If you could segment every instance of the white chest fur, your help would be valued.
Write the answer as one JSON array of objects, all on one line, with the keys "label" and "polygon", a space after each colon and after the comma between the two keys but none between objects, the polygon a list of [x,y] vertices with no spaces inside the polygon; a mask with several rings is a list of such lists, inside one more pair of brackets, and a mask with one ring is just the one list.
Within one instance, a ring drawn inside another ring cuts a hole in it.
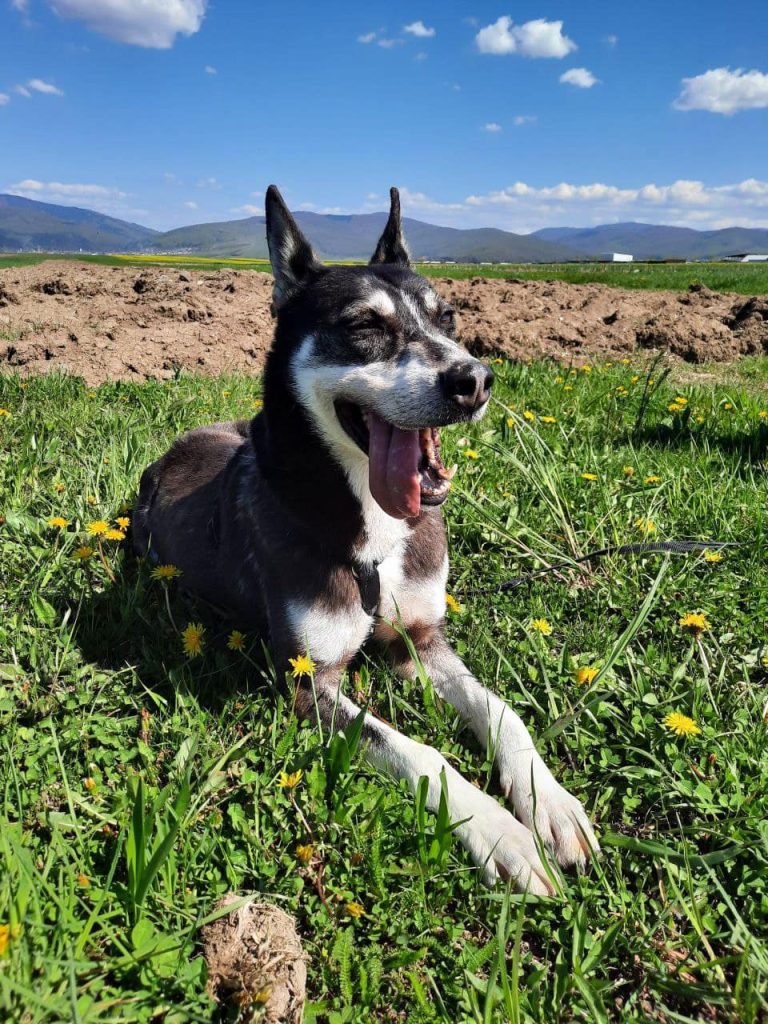
[{"label": "white chest fur", "polygon": [[379,615],[385,621],[401,621],[406,627],[416,623],[431,624],[436,623],[444,616],[446,586],[448,571],[448,560],[447,555],[435,574],[428,578],[411,579],[405,572],[404,563],[405,543],[379,564],[380,594]]}]

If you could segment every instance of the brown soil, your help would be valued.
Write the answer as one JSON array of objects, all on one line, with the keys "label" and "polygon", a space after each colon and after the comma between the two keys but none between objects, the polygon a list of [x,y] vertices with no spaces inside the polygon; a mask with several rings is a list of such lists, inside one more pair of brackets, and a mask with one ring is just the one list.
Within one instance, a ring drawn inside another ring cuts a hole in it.
[{"label": "brown soil", "polygon": [[[251,1020],[256,1009],[258,1020],[266,1024],[298,1024],[302,1020],[306,986],[306,965],[303,951],[293,918],[282,910],[267,903],[246,903],[245,905],[206,926],[203,930],[204,951],[209,973],[208,987],[213,999],[241,1008],[240,1020]],[[238,901],[238,894],[230,893],[218,903],[216,910]]]},{"label": "brown soil", "polygon": [[[259,272],[229,270],[212,272],[157,268],[108,267],[64,261],[49,261],[33,266],[0,270],[0,369],[30,374],[57,369],[81,375],[92,385],[111,379],[169,378],[178,369],[212,375],[230,371],[257,372],[262,366],[275,326],[270,314],[271,276]],[[548,358],[575,363],[628,356],[640,350],[664,350],[688,362],[729,361],[746,354],[768,353],[768,299],[715,293],[695,284],[686,293],[614,289],[603,285],[475,278],[468,280],[437,279],[434,286],[456,307],[460,339],[477,355],[502,355],[521,360]]]}]

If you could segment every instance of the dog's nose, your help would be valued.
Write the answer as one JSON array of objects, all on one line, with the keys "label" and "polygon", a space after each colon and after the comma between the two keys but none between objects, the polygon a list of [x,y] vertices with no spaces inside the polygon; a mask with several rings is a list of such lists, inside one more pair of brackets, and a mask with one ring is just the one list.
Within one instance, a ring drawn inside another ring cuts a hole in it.
[{"label": "dog's nose", "polygon": [[488,401],[494,380],[494,375],[492,371],[478,361],[472,361],[455,365],[441,374],[442,385],[446,395],[461,408],[468,412],[474,412]]}]

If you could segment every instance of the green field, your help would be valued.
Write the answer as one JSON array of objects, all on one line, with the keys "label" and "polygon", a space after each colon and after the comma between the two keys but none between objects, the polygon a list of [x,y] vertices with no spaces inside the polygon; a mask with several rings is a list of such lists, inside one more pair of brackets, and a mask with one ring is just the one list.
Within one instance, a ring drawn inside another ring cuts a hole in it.
[{"label": "green field", "polygon": [[[706,263],[680,264],[607,264],[586,264],[494,265],[466,264],[442,265],[419,265],[415,268],[428,276],[460,278],[482,277],[528,280],[559,280],[579,284],[595,282],[625,288],[686,290],[693,283],[701,283],[713,290],[753,295],[768,292],[768,264]],[[86,256],[31,254],[0,254],[0,268],[37,263],[49,259],[71,259],[113,266],[171,266],[184,269],[218,270],[226,268],[245,269],[267,272],[271,269],[268,261],[239,258],[227,260],[177,256]]]},{"label": "green field", "polygon": [[[119,539],[96,541],[87,524],[129,515],[141,470],[182,430],[211,420],[251,415],[260,384],[248,377],[105,385],[94,391],[72,378],[0,378],[0,1017],[12,1022],[201,1022],[219,1019],[207,996],[199,928],[224,892],[257,893],[295,914],[308,956],[310,1020],[431,1022],[710,1021],[756,1024],[768,1015],[768,597],[766,511],[768,440],[768,360],[745,362],[729,383],[671,385],[661,369],[624,364],[574,371],[499,363],[497,397],[482,424],[444,432],[444,454],[461,466],[447,509],[453,559],[449,586],[461,609],[449,615],[448,634],[476,674],[522,713],[559,780],[586,802],[605,853],[584,875],[565,874],[558,898],[540,900],[483,888],[463,851],[428,817],[422,824],[413,798],[355,757],[345,772],[338,741],[296,721],[255,635],[239,650],[228,649],[230,624],[150,574]],[[401,683],[374,657],[351,683],[386,720],[438,748],[478,786],[497,792],[489,761],[424,679]],[[618,557],[500,594],[492,588],[512,575],[609,544],[685,536],[734,542],[722,555]],[[206,628],[201,656],[186,658],[180,632],[192,621]],[[690,717],[692,736],[678,737],[664,723],[670,712]],[[688,612],[707,616],[698,634],[679,624]],[[295,791],[280,787],[280,771],[304,773]]]}]

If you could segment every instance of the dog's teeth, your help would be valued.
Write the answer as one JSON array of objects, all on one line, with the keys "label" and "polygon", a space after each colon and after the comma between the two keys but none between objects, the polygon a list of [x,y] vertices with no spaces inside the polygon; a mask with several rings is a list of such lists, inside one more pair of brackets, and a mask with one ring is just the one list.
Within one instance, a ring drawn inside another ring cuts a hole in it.
[{"label": "dog's teeth", "polygon": [[448,480],[452,480],[456,473],[459,465],[455,464],[449,469],[442,467],[438,470],[440,476],[444,479]]}]

